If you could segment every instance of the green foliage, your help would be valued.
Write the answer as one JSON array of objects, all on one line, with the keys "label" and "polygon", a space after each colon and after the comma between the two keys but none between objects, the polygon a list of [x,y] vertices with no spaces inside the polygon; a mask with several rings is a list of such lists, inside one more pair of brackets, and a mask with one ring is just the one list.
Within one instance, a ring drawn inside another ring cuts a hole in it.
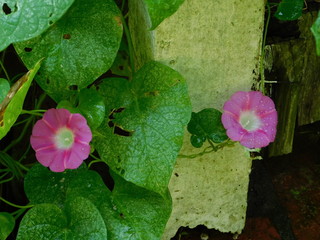
[{"label": "green foliage", "polygon": [[8,95],[2,102],[0,105],[0,140],[6,135],[19,116],[22,110],[23,103],[29,88],[34,77],[40,67],[40,62],[37,62],[33,68],[26,74],[20,79],[19,79],[11,89]]},{"label": "green foliage", "polygon": [[15,44],[15,49],[27,67],[30,68],[35,62],[44,57],[45,59],[36,79],[39,84],[54,100],[59,101],[68,98],[72,93],[74,88],[82,89],[86,87],[107,70],[111,67],[119,47],[122,34],[122,24],[120,20],[120,12],[115,4],[113,0],[98,0],[94,1],[84,0],[76,0],[67,13],[47,31],[43,34],[31,40]]},{"label": "green foliage", "polygon": [[17,238],[17,240],[43,239],[54,240],[74,239],[75,240],[100,239],[107,239],[107,233],[104,222],[96,207],[87,199],[80,197],[76,197],[67,201],[63,209],[54,204],[41,204],[36,206],[26,214],[21,222]]},{"label": "green foliage", "polygon": [[30,39],[39,35],[47,29],[63,15],[75,0],[54,0],[50,1],[28,0],[0,0],[0,6],[2,10],[0,10],[0,51],[4,50],[9,44]]},{"label": "green foliage", "polygon": [[170,16],[177,11],[180,6],[184,1],[185,0],[160,0],[156,1],[152,0],[144,0],[152,23],[151,30],[153,30],[166,18]]},{"label": "green foliage", "polygon": [[228,138],[226,134],[226,131],[221,122],[221,118],[222,112],[212,108],[208,108],[196,113],[193,112],[190,122],[188,124],[188,130],[191,134],[191,142],[194,147],[201,147],[204,141],[208,139],[216,143],[220,143],[224,141]]},{"label": "green foliage", "polygon": [[0,212],[0,240],[5,240],[10,234],[13,231],[15,223],[15,220],[12,215],[6,212]]},{"label": "green foliage", "polygon": [[4,100],[6,96],[10,89],[10,85],[8,81],[6,79],[0,78],[0,103]]},{"label": "green foliage", "polygon": [[63,108],[67,109],[72,113],[79,113],[83,115],[87,120],[89,126],[90,126],[91,130],[93,130],[100,126],[104,119],[105,115],[105,105],[103,101],[103,99],[96,90],[91,88],[92,89],[82,89],[79,94],[78,104],[77,106],[73,106],[69,101],[65,100],[61,101],[57,106],[57,108]]},{"label": "green foliage", "polygon": [[[25,190],[30,202],[36,206],[28,212],[22,221],[19,233],[18,239],[29,239],[23,236],[40,236],[36,239],[59,239],[63,236],[68,237],[65,239],[89,239],[79,235],[75,238],[75,233],[80,234],[91,234],[94,232],[103,233],[105,229],[108,233],[108,239],[112,240],[121,239],[144,240],[153,240],[160,239],[171,211],[171,199],[168,192],[163,196],[139,187],[126,181],[117,175],[113,174],[115,186],[112,192],[105,186],[100,176],[94,171],[87,170],[83,164],[78,170],[71,170],[61,173],[55,173],[51,172],[46,168],[38,164],[33,167],[28,173],[25,180]],[[99,231],[93,231],[97,225],[92,226],[93,221],[99,224]],[[107,239],[101,235],[93,239]],[[101,216],[105,225],[102,225]],[[86,219],[86,224],[81,220]],[[48,234],[49,238],[42,234]]]},{"label": "green foliage", "polygon": [[99,92],[104,98],[106,109],[113,109],[98,130],[97,135],[94,140],[94,145],[102,159],[107,162],[112,170],[129,181],[140,186],[162,194],[165,192],[174,166],[177,155],[181,147],[184,131],[184,127],[190,119],[191,107],[186,84],[182,76],[177,72],[166,66],[156,62],[150,62],[140,69],[134,76],[132,82],[118,78],[104,80],[99,86]]},{"label": "green foliage", "polygon": [[312,24],[311,30],[315,38],[316,44],[316,51],[318,56],[320,56],[320,14],[318,14],[318,16],[316,20],[313,25]]},{"label": "green foliage", "polygon": [[303,4],[304,4],[304,0],[282,0],[279,5],[275,14],[275,18],[276,17],[280,20],[295,20],[299,18],[302,14]]}]

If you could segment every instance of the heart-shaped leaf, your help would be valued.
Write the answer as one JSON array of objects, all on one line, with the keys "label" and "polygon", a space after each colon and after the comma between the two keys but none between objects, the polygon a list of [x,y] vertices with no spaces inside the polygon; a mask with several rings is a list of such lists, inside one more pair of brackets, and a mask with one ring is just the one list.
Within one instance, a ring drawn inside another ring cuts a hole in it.
[{"label": "heart-shaped leaf", "polygon": [[83,115],[86,119],[91,129],[92,130],[93,130],[100,126],[104,119],[105,115],[105,105],[103,99],[100,95],[96,90],[91,88],[92,89],[82,89],[79,94],[79,99],[78,104],[77,106],[73,106],[70,102],[66,100],[62,100],[57,106],[57,108],[63,108],[67,109],[72,113],[79,113]]},{"label": "heart-shaped leaf", "polygon": [[214,108],[208,108],[196,113],[193,112],[190,122],[188,124],[188,131],[192,134],[191,138],[191,142],[193,146],[197,147],[201,147],[199,142],[209,139],[216,143],[220,143],[228,139],[225,128],[223,126],[221,121],[221,117],[222,113]]},{"label": "heart-shaped leaf", "polygon": [[70,181],[71,181],[78,176],[86,172],[86,167],[83,163],[78,169],[72,170],[67,170],[64,172],[58,172],[60,173],[50,171],[49,169],[39,164],[37,164],[28,171],[24,181],[24,186],[25,192],[31,204],[52,203],[56,204],[62,207],[66,199],[66,194]]},{"label": "heart-shaped leaf", "polygon": [[10,129],[17,119],[20,114],[22,110],[23,103],[32,81],[35,75],[40,67],[40,60],[35,65],[33,69],[32,69],[15,83],[11,88],[4,100],[0,104],[0,140],[8,133]]},{"label": "heart-shaped leaf", "polygon": [[0,240],[6,240],[7,238],[13,230],[15,225],[15,220],[12,215],[6,212],[0,212]]},{"label": "heart-shaped leaf", "polygon": [[113,0],[76,0],[67,13],[55,24],[50,29],[40,36],[31,40],[15,44],[16,51],[29,69],[38,58],[46,57],[36,79],[39,84],[54,100],[59,101],[65,99],[77,89],[85,88],[110,68],[116,56],[120,43],[122,35],[122,24],[120,18],[120,12]]},{"label": "heart-shaped leaf", "polygon": [[303,7],[304,3],[304,0],[282,0],[279,5],[275,14],[275,18],[276,17],[280,20],[288,20],[290,21],[298,19],[302,14]]},{"label": "heart-shaped leaf", "polygon": [[167,221],[168,221],[171,211],[171,199],[168,191],[165,197],[137,186],[124,180],[115,174],[112,174],[115,182],[115,186],[111,194],[104,184],[101,178],[96,172],[89,171],[81,177],[80,176],[71,181],[69,186],[68,197],[85,196],[99,209],[107,227],[109,240],[127,239],[136,240],[157,240],[161,238]]},{"label": "heart-shaped leaf", "polygon": [[63,15],[75,0],[53,0],[49,1],[29,0],[0,0],[0,51],[6,48],[9,44],[30,39],[39,35],[47,29]]},{"label": "heart-shaped leaf", "polygon": [[96,239],[107,239],[107,231],[103,220],[97,208],[88,200],[82,197],[77,197],[67,201],[63,210],[54,204],[41,204],[34,207],[25,215],[21,222],[17,237],[17,240],[28,240],[32,239],[47,240],[54,240],[75,239],[79,240]]},{"label": "heart-shaped leaf", "polygon": [[170,179],[177,155],[181,147],[184,133],[184,127],[190,119],[191,107],[185,80],[179,73],[164,65],[156,62],[150,62],[141,68],[134,76],[132,82],[122,79],[106,79],[99,86],[99,92],[104,98],[106,109],[112,109],[103,124],[93,133],[97,135],[94,139],[93,144],[99,153],[102,159],[107,162],[111,169],[129,181],[137,185],[162,194],[166,191],[168,183]]}]

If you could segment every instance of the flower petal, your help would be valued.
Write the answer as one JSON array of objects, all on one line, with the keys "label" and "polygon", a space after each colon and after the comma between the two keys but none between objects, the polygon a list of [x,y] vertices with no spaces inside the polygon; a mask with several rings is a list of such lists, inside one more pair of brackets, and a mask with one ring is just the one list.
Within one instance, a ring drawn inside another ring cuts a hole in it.
[{"label": "flower petal", "polygon": [[32,135],[35,136],[46,136],[46,137],[51,135],[54,134],[55,130],[56,129],[54,129],[45,123],[46,122],[42,120],[38,120],[35,124],[32,131]]},{"label": "flower petal", "polygon": [[86,119],[81,115],[79,114],[72,114],[69,121],[68,126],[74,132],[75,136],[75,140],[81,141],[87,143],[89,143],[92,139],[92,133],[89,127],[88,127]]},{"label": "flower petal", "polygon": [[231,140],[236,141],[240,141],[247,132],[247,131],[240,126],[238,127],[231,128],[227,130],[227,135]]},{"label": "flower petal", "polygon": [[54,149],[56,148],[48,148],[36,152],[36,157],[39,162],[44,166],[48,167],[54,160],[55,157],[57,153],[58,152]]},{"label": "flower petal", "polygon": [[49,166],[50,170],[54,172],[63,172],[66,168],[66,162],[70,155],[70,152],[68,151],[57,151],[54,156],[53,159],[53,160]]},{"label": "flower petal", "polygon": [[252,91],[248,93],[249,98],[249,102],[248,109],[252,110],[253,111],[254,111],[258,110],[261,104],[261,100],[263,96],[263,94],[261,92],[257,91]]},{"label": "flower petal", "polygon": [[270,142],[270,141],[267,135],[263,131],[259,130],[257,131],[251,132],[247,132],[243,137],[240,142],[240,144],[248,148],[261,148],[267,146]]},{"label": "flower petal", "polygon": [[54,129],[58,129],[59,128],[67,125],[69,118],[71,114],[68,110],[64,109],[50,109],[44,114],[43,118],[43,122],[44,120],[50,126]]},{"label": "flower petal", "polygon": [[265,132],[268,137],[271,143],[272,142],[273,142],[275,138],[276,134],[276,128],[278,120],[277,112],[274,109],[274,111],[269,113],[265,115],[261,118],[261,121],[263,125],[260,129]]},{"label": "flower petal", "polygon": [[51,137],[50,135],[46,136],[33,136],[33,134],[30,138],[30,143],[33,149],[37,152],[39,149],[46,148],[53,146],[54,148],[54,142]]},{"label": "flower petal", "polygon": [[224,112],[221,117],[222,125],[223,123],[224,128],[227,128],[225,129],[241,126],[237,117],[236,119],[236,116],[231,113],[227,112]]}]

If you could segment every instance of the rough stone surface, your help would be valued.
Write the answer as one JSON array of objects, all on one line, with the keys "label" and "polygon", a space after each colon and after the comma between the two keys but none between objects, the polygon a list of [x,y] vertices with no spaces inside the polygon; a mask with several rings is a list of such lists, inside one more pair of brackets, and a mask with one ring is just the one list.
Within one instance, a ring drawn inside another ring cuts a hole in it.
[{"label": "rough stone surface", "polygon": [[[146,62],[153,59],[164,63],[180,72],[186,78],[194,111],[198,111],[204,108],[213,107],[222,110],[223,103],[236,91],[250,89],[256,77],[262,33],[264,10],[264,0],[256,0],[253,5],[252,0],[217,0],[213,1],[199,0],[186,0],[176,13],[164,21],[153,31],[148,31],[150,23],[142,0],[131,0],[129,4],[129,24],[132,30],[132,40],[134,45],[137,69]],[[173,237],[180,226],[194,227],[201,224],[225,232],[240,232],[244,228],[247,199],[247,192],[251,162],[250,158],[243,147],[237,144],[233,147],[227,148],[218,152],[192,159],[186,159],[178,158],[169,186],[173,201],[173,211],[162,240],[168,240]],[[204,149],[194,149],[189,143],[189,135],[186,133],[183,147],[181,151],[182,154],[191,154],[202,151]]]}]

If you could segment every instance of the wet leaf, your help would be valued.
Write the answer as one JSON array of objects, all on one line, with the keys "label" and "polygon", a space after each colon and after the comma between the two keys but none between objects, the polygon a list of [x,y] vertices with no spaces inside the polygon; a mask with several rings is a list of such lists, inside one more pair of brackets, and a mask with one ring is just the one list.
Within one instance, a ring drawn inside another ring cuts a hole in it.
[{"label": "wet leaf", "polygon": [[57,102],[67,98],[75,92],[81,89],[85,88],[110,68],[116,56],[120,43],[122,35],[122,24],[120,18],[120,12],[113,0],[98,0],[94,1],[84,0],[76,0],[65,15],[41,36],[27,41],[15,44],[15,49],[27,67],[30,68],[38,58],[46,57],[36,79],[40,86]]},{"label": "wet leaf", "polygon": [[[211,108],[207,108],[197,113],[192,112],[192,116],[190,121],[188,124],[188,131],[193,135],[202,140],[205,138],[205,139],[209,139],[216,143],[220,143],[224,141],[228,138],[226,134],[226,131],[222,124],[221,119],[221,115],[223,114],[219,111],[215,109]],[[196,143],[194,139],[190,139],[192,140],[191,142],[193,146],[197,147],[199,145],[193,145]]]},{"label": "wet leaf", "polygon": [[103,220],[97,208],[88,200],[82,197],[76,197],[67,201],[65,207],[62,209],[54,204],[41,204],[36,206],[29,210],[22,220],[18,231],[17,240],[43,239],[50,240],[54,240],[75,239],[79,240],[96,239],[107,239],[107,231]]},{"label": "wet leaf", "polygon": [[106,79],[99,86],[99,92],[103,97],[106,105],[106,109],[110,110],[101,126],[97,129],[93,144],[99,153],[100,157],[107,162],[111,169],[129,181],[137,185],[159,193],[165,193],[174,166],[177,155],[181,147],[184,133],[184,127],[190,119],[191,107],[185,80],[179,73],[166,66],[156,62],[150,62],[140,69],[133,78],[132,82],[122,79]]},{"label": "wet leaf", "polygon": [[275,17],[279,19],[280,20],[289,20],[289,21],[298,19],[302,14],[303,4],[304,6],[304,0],[282,0],[279,5],[275,14]]},{"label": "wet leaf", "polygon": [[29,0],[0,0],[0,52],[12,43],[28,40],[39,35],[47,29],[63,15],[75,0],[53,0],[49,1]]}]

